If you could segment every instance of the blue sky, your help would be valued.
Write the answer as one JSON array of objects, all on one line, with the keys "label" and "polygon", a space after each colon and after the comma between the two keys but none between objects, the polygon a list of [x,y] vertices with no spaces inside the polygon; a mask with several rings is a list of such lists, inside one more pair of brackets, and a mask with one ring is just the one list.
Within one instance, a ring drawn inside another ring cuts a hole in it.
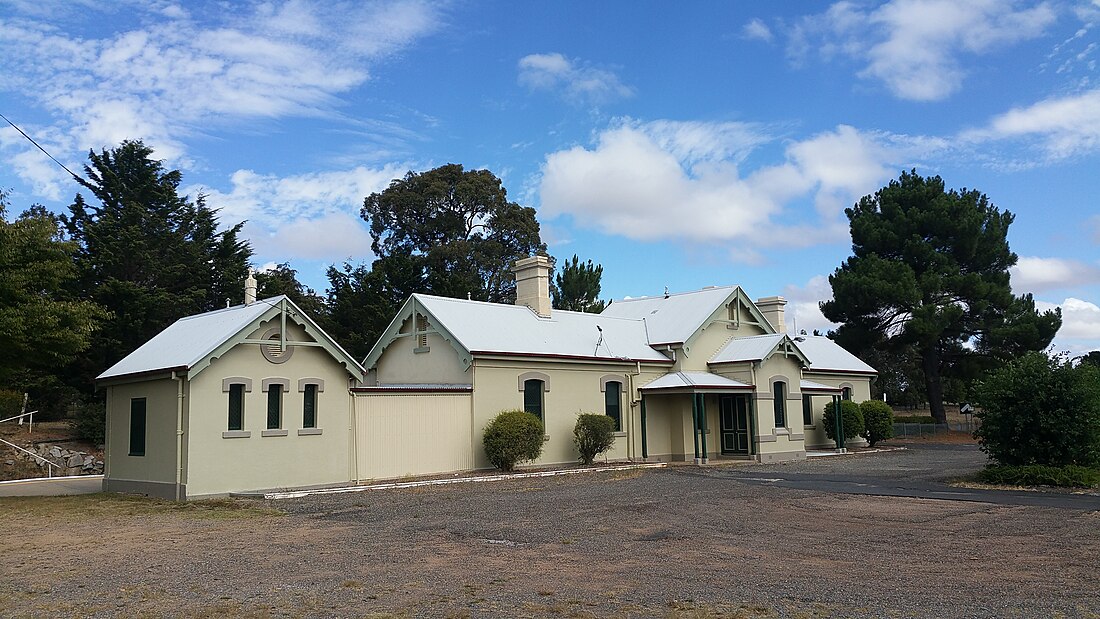
[{"label": "blue sky", "polygon": [[[942,176],[949,187],[978,189],[1016,217],[1008,238],[1020,261],[1011,276],[1016,293],[1033,292],[1042,307],[1062,306],[1065,322],[1055,347],[1076,352],[1100,348],[1100,48],[1100,0],[1072,0],[1029,3],[994,0],[909,0],[821,3],[731,2],[262,2],[53,2],[0,0],[0,110],[76,171],[89,152],[140,137],[170,166],[182,170],[187,193],[205,193],[225,224],[245,220],[258,267],[288,260],[310,286],[323,291],[326,264],[371,260],[367,227],[357,216],[364,197],[405,173],[453,162],[496,172],[515,201],[535,207],[552,255],[563,259],[575,253],[604,265],[604,296],[618,298],[738,283],[754,296],[784,295],[797,329],[827,328],[816,304],[830,295],[827,277],[851,251],[843,209],[909,169]],[[8,127],[0,128],[0,184],[11,190],[12,211],[38,202],[61,212],[77,192],[72,179]]]}]

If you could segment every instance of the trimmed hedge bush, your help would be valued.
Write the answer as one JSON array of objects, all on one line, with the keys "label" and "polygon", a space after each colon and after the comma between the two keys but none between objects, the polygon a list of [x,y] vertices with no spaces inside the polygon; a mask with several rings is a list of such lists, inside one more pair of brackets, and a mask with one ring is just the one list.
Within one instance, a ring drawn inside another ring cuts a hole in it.
[{"label": "trimmed hedge bush", "polygon": [[521,410],[507,410],[500,413],[486,426],[483,436],[484,449],[489,462],[503,471],[512,471],[518,462],[537,459],[542,452],[544,441],[544,430],[542,422],[534,415]]},{"label": "trimmed hedge bush", "polygon": [[989,465],[977,474],[977,479],[982,482],[996,485],[1033,486],[1039,485],[1065,487],[1089,488],[1100,486],[1100,470],[1093,468],[1076,465],[1057,466],[1039,465]]},{"label": "trimmed hedge bush", "polygon": [[870,447],[874,447],[878,442],[893,437],[893,425],[894,421],[892,408],[883,401],[879,400],[867,400],[859,404],[865,427],[861,435],[867,440]]},{"label": "trimmed hedge bush", "polygon": [[931,416],[909,415],[904,416],[894,416],[894,423],[905,423],[928,424],[936,424],[936,420]]},{"label": "trimmed hedge bush", "polygon": [[1036,464],[1058,466],[1074,464],[1089,467],[1100,467],[1100,369],[1086,364],[1074,366],[1071,361],[1049,357],[1042,353],[1029,353],[992,372],[977,386],[976,392],[981,424],[975,434],[983,450],[998,464],[1013,465],[1027,465]]},{"label": "trimmed hedge bush", "polygon": [[[864,420],[858,404],[849,400],[841,400],[841,411],[845,441],[861,435],[864,431]],[[836,441],[834,403],[830,402],[824,407],[823,418],[824,429],[827,437],[832,440]]]},{"label": "trimmed hedge bush", "polygon": [[574,442],[579,452],[582,464],[592,464],[595,456],[610,449],[614,441],[615,422],[612,418],[606,415],[587,413],[579,414],[574,430]]}]

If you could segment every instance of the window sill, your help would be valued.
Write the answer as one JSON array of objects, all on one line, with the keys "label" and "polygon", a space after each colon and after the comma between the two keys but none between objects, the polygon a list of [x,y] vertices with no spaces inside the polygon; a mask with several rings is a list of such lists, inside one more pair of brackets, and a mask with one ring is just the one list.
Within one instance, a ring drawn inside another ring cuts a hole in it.
[{"label": "window sill", "polygon": [[426,353],[430,352],[430,347],[426,346],[422,346],[424,347],[418,347],[413,349],[413,353],[417,354]]},{"label": "window sill", "polygon": [[786,428],[785,427],[783,428],[776,428],[774,432],[777,435],[789,435],[790,431]]},{"label": "window sill", "polygon": [[297,436],[321,435],[324,429],[318,428],[303,428],[297,430]]},{"label": "window sill", "polygon": [[288,436],[288,430],[282,429],[273,429],[269,430],[264,430],[260,433],[262,437],[267,437]]},{"label": "window sill", "polygon": [[613,434],[614,437],[619,438],[625,437],[627,436],[627,432],[623,431],[615,431]]},{"label": "window sill", "polygon": [[816,430],[816,425],[806,425],[805,424],[804,429],[809,430]]},{"label": "window sill", "polygon": [[235,431],[226,431],[222,432],[222,439],[245,438],[250,438],[252,432],[248,431],[233,430]]}]

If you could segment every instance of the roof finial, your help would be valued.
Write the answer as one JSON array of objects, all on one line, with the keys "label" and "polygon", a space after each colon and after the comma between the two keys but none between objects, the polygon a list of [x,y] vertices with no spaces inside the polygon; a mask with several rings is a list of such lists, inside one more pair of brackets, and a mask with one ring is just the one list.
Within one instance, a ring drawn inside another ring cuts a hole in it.
[{"label": "roof finial", "polygon": [[669,298],[670,294],[669,295],[669,290],[668,286],[665,286],[664,289],[664,298]]}]

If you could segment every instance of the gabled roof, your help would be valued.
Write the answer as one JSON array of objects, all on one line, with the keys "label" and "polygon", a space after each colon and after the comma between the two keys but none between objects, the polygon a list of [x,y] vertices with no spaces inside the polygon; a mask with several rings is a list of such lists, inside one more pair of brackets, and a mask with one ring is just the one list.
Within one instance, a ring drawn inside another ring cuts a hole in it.
[{"label": "gabled roof", "polygon": [[794,338],[795,343],[810,362],[808,372],[826,372],[831,371],[847,373],[877,374],[876,370],[826,336],[805,336],[799,335]]},{"label": "gabled roof", "polygon": [[427,316],[433,330],[437,331],[461,352],[472,354],[493,354],[581,358],[598,360],[672,363],[667,357],[649,346],[643,321],[555,309],[549,318],[542,318],[526,306],[481,302],[419,294],[415,294],[407,301],[364,361],[365,367],[372,367],[388,345],[397,335],[403,323],[419,308]]},{"label": "gabled roof", "polygon": [[181,318],[98,376],[97,380],[115,379],[132,375],[171,371],[188,371],[191,377],[206,366],[210,357],[220,350],[228,349],[238,340],[242,340],[261,323],[279,315],[285,306],[289,318],[299,324],[354,375],[361,380],[363,376],[363,368],[326,334],[287,297],[282,295],[268,299]]},{"label": "gabled roof", "polygon": [[786,344],[790,344],[789,348],[799,359],[808,364],[809,360],[790,337],[784,333],[773,334],[732,339],[724,346],[710,359],[709,363],[719,363],[757,361],[761,361],[770,357]]},{"label": "gabled roof", "polygon": [[658,296],[627,299],[611,303],[600,316],[645,320],[651,345],[674,344],[687,342],[719,308],[727,304],[735,298],[741,299],[749,310],[750,315],[768,332],[775,332],[750,300],[738,286],[707,287],[697,291]]},{"label": "gabled roof", "polygon": [[698,391],[703,390],[742,390],[753,389],[752,385],[710,373],[702,372],[672,372],[664,375],[639,388],[643,391],[688,390]]}]

